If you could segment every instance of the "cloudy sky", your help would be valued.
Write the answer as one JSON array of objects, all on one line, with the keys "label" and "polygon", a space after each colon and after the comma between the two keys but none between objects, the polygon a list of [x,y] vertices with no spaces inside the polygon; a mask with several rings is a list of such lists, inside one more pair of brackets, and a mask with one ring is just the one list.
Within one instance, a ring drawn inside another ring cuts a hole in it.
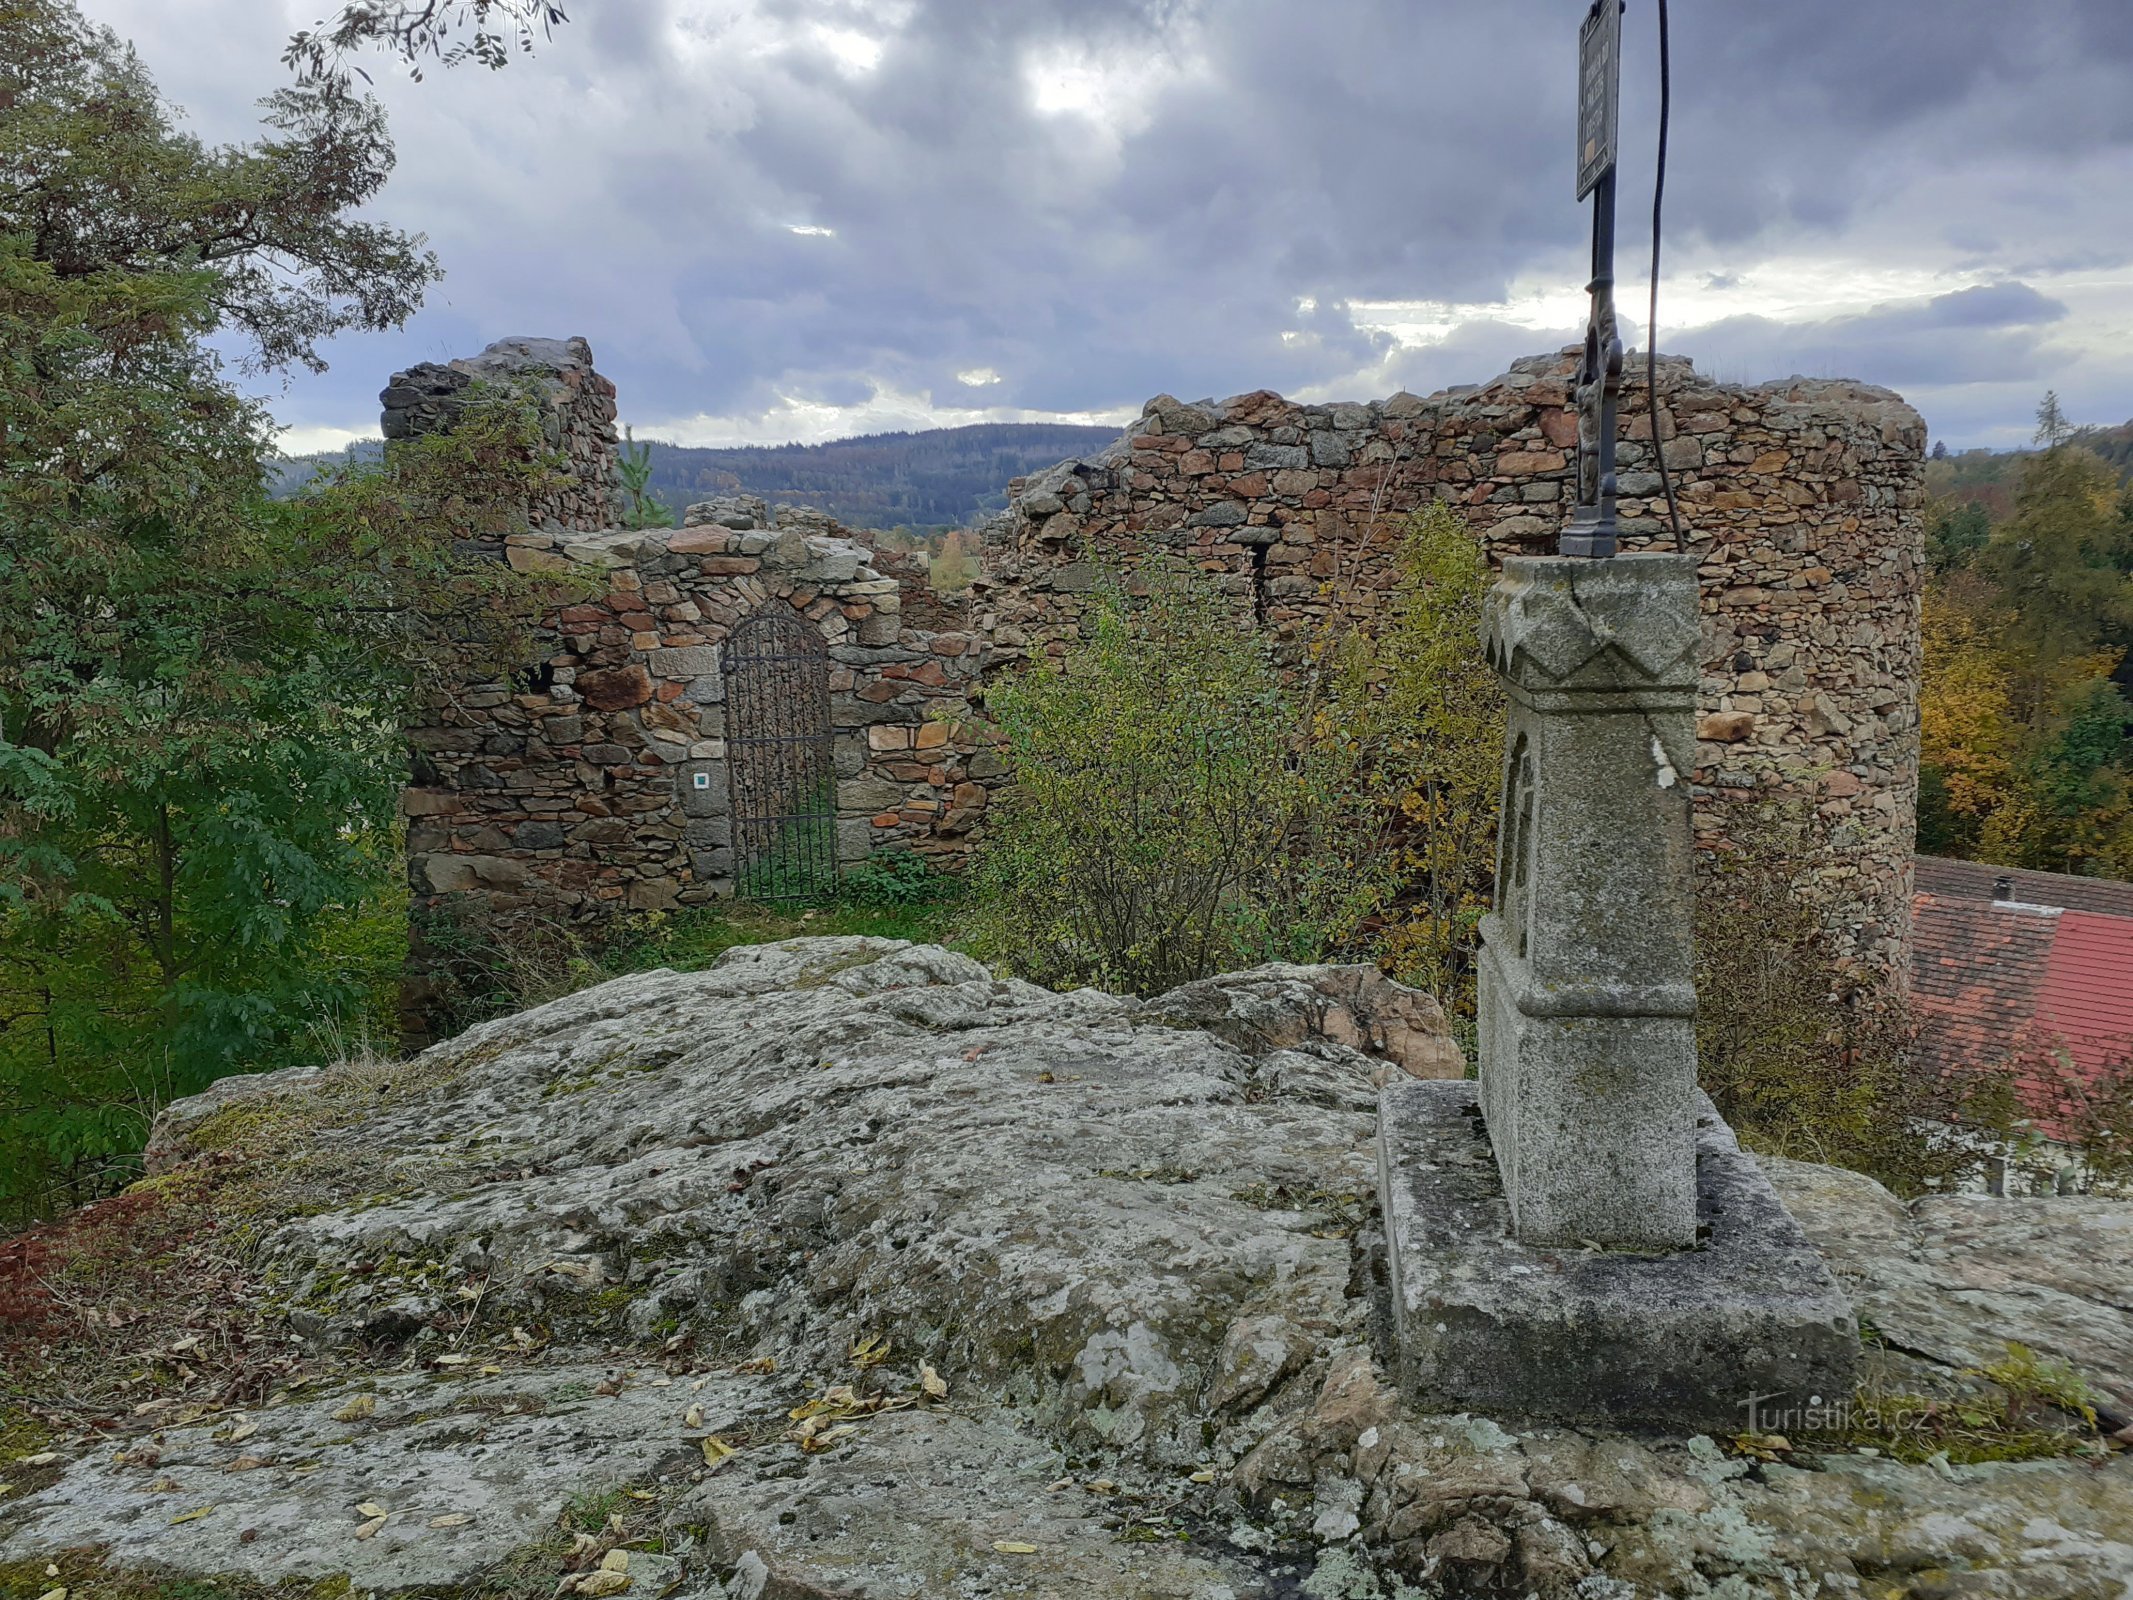
[{"label": "cloudy sky", "polygon": [[[404,331],[337,340],[330,372],[273,394],[292,449],[376,433],[376,392],[394,368],[470,352],[505,333],[585,334],[640,434],[698,443],[769,442],[982,420],[1119,420],[1159,390],[1191,398],[1268,387],[1311,399],[1365,398],[1486,378],[1517,356],[1570,343],[1582,330],[1587,221],[1572,197],[1575,35],[1585,0],[570,0],[566,0],[572,20],[542,52],[494,74],[464,67],[415,83],[381,59],[371,64],[403,157],[377,215],[427,235],[449,275]],[[2133,27],[2120,0],[1684,0],[1675,9],[1675,102],[1659,344],[1726,380],[1848,375],[1899,388],[1952,447],[2025,443],[2047,386],[2077,421],[2133,417]],[[82,0],[87,13],[124,33],[205,137],[244,137],[288,33],[330,9],[322,0]],[[1625,35],[1622,277],[1641,324],[1656,106],[1653,0],[1631,0]]]}]

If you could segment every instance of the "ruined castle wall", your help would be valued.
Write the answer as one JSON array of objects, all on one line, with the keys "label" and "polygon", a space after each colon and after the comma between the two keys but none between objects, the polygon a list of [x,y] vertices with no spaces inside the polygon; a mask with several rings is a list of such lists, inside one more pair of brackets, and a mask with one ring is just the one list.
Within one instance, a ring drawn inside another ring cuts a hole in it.
[{"label": "ruined castle wall", "polygon": [[[1702,580],[1704,670],[1695,789],[1698,842],[1710,852],[1732,844],[1750,801],[1781,794],[1811,800],[1830,837],[1814,868],[1825,907],[1856,955],[1899,967],[1907,951],[1917,791],[1923,422],[1896,394],[1856,383],[1799,379],[1749,388],[1713,384],[1682,360],[1661,359],[1659,447],[1670,470]],[[1432,498],[1457,507],[1491,558],[1550,550],[1575,494],[1569,355],[1528,360],[1486,385],[1366,404],[1300,405],[1265,391],[1193,406],[1160,396],[1111,450],[1017,483],[1008,514],[989,528],[985,556],[993,671],[1058,651],[1079,626],[1104,567],[1164,556],[1203,572],[1293,660],[1330,627],[1381,620],[1397,578],[1396,545],[1409,513]],[[1626,548],[1671,549],[1639,361],[1622,408],[1619,466]]]},{"label": "ruined castle wall", "polygon": [[[471,928],[486,946],[535,950],[562,930],[599,939],[625,914],[695,906],[733,893],[736,868],[724,646],[743,621],[765,611],[802,617],[823,643],[839,858],[846,865],[889,846],[954,855],[979,828],[1003,766],[969,712],[968,694],[986,662],[983,641],[966,629],[905,627],[900,580],[875,568],[870,549],[822,514],[734,496],[692,507],[681,529],[614,529],[604,472],[613,452],[583,445],[580,425],[613,438],[613,388],[592,371],[587,350],[576,383],[560,384],[549,351],[527,356],[494,345],[483,357],[497,382],[521,382],[559,423],[573,479],[487,554],[532,577],[553,577],[559,598],[539,628],[540,654],[509,682],[437,684],[409,736],[412,774],[403,802],[414,937],[401,1021],[418,1041],[447,1002],[457,930]],[[420,371],[397,375],[385,396],[396,437],[454,423],[456,387]],[[445,390],[445,400],[394,407],[393,400],[429,387]]]},{"label": "ruined castle wall", "polygon": [[617,475],[616,388],[595,370],[588,341],[578,336],[566,340],[516,337],[498,341],[476,356],[443,363],[423,363],[395,375],[381,395],[383,437],[390,442],[451,429],[471,402],[490,389],[533,402],[542,440],[560,464],[551,487],[526,508],[531,527],[588,530],[614,526],[622,519]]},{"label": "ruined castle wall", "polygon": [[[560,585],[535,658],[508,683],[439,684],[410,738],[414,771],[405,804],[416,935],[406,1019],[419,1038],[443,960],[429,933],[466,913],[494,944],[530,943],[557,926],[599,935],[624,913],[694,906],[733,892],[735,876],[725,644],[743,620],[766,610],[805,618],[825,648],[840,859],[900,845],[952,860],[977,838],[1005,767],[977,705],[990,675],[1058,653],[1079,629],[1104,568],[1167,556],[1202,572],[1293,662],[1330,629],[1382,622],[1397,584],[1397,543],[1410,512],[1432,498],[1457,508],[1490,556],[1550,549],[1567,510],[1574,449],[1567,357],[1526,361],[1487,386],[1369,404],[1304,406],[1265,392],[1191,406],[1160,396],[1105,454],[1017,482],[1009,511],[986,530],[982,576],[967,601],[927,595],[913,563],[895,563],[820,513],[731,496],[693,508],[681,530],[618,530],[613,393],[582,341],[509,340],[470,360],[398,374],[383,396],[389,437],[452,426],[478,382],[513,386],[537,400],[544,432],[569,469],[557,490],[484,554]],[[1671,360],[1660,366],[1660,437],[1703,577],[1704,673],[1695,787],[1699,843],[1717,852],[1741,836],[1749,802],[1770,795],[1808,798],[1830,832],[1814,868],[1834,924],[1875,964],[1900,962],[1906,946],[1916,799],[1922,423],[1896,395],[1856,384],[1799,380],[1754,388],[1719,386]],[[1669,548],[1639,370],[1623,405],[1620,482],[1628,547]]]}]

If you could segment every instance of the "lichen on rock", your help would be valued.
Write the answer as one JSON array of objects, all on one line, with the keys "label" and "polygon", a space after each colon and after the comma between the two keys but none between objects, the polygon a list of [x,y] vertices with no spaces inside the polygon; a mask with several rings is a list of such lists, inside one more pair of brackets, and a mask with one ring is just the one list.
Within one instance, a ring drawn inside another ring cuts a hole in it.
[{"label": "lichen on rock", "polygon": [[[819,939],[736,949],[706,972],[636,974],[474,1029],[406,1064],[229,1083],[168,1113],[155,1141],[161,1179],[241,1173],[252,1195],[296,1194],[253,1242],[261,1315],[313,1364],[257,1404],[140,1416],[59,1442],[58,1478],[6,1507],[0,1561],[18,1566],[91,1550],[111,1570],[221,1575],[255,1585],[345,1579],[363,1593],[550,1593],[622,1550],[639,1594],[875,1597],[966,1594],[1218,1597],[1451,1593],[2111,1595],[2133,1580],[2133,1481],[2118,1456],[1967,1467],[1790,1448],[1753,1457],[1705,1439],[1627,1438],[1409,1412],[1382,1377],[1382,1270],[1374,1223],[1375,1088],[1400,1028],[1427,1034],[1430,1008],[1335,969],[1261,969],[1148,1001],[1034,989],[949,951],[885,940]],[[2091,1250],[2125,1246],[2081,1201],[2000,1201],[1951,1223],[1858,1181],[1785,1165],[1778,1180],[1868,1309],[1915,1333],[1920,1368],[1975,1360],[1957,1329],[2127,1371],[2133,1343],[2112,1297],[2129,1264],[2056,1261],[2043,1206]],[[1918,1253],[1936,1238],[1993,1263],[1994,1283]]]}]

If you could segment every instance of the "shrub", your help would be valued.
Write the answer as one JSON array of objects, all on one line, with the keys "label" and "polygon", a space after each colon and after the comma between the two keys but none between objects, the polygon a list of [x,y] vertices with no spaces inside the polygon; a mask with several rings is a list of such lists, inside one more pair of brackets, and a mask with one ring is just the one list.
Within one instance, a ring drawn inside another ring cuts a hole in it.
[{"label": "shrub", "polygon": [[977,902],[973,930],[980,953],[1022,976],[1057,987],[1089,983],[1146,995],[1222,969],[1274,957],[1313,960],[1341,935],[1360,898],[1342,876],[1340,751],[1303,738],[1307,706],[1284,685],[1261,637],[1244,630],[1209,584],[1164,566],[1136,573],[1134,594],[1115,576],[1098,592],[1082,638],[1069,646],[1056,671],[1033,670],[994,691],[987,704],[1005,734],[1013,784],[1000,800],[976,865]]},{"label": "shrub", "polygon": [[867,909],[900,910],[944,905],[960,896],[963,885],[957,877],[938,868],[926,857],[910,849],[892,849],[878,853],[844,871],[839,889],[843,904]]},{"label": "shrub", "polygon": [[1385,813],[1392,901],[1376,916],[1376,955],[1393,974],[1436,995],[1459,1024],[1473,1019],[1479,920],[1492,901],[1505,705],[1502,686],[1477,647],[1478,624],[1492,572],[1471,531],[1448,506],[1435,502],[1414,516],[1402,538],[1392,622],[1374,641],[1351,640],[1343,647],[1349,665],[1337,675],[1319,736],[1355,740],[1356,806]]},{"label": "shrub", "polygon": [[1918,1061],[1906,1006],[1897,987],[1848,969],[1813,901],[1805,864],[1819,825],[1811,817],[1771,802],[1742,810],[1732,831],[1735,848],[1700,872],[1696,895],[1697,1031],[1700,1077],[1712,1100],[1751,1147],[1798,1159],[1836,1164],[1868,1173],[1901,1195],[1949,1185],[1975,1173],[2012,1114],[2006,1076],[1979,1072],[1944,1074]]}]

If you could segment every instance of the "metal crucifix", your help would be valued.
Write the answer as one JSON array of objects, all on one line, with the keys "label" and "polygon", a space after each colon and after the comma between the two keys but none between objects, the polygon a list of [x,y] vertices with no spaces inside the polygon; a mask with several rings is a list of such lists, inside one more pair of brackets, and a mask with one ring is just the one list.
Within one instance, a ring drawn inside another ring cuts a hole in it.
[{"label": "metal crucifix", "polygon": [[1614,304],[1614,248],[1621,19],[1625,0],[1594,0],[1580,33],[1580,74],[1578,199],[1593,195],[1592,266],[1588,327],[1575,390],[1578,419],[1577,499],[1571,518],[1559,541],[1563,556],[1610,558],[1616,553],[1616,416],[1624,359]]}]

